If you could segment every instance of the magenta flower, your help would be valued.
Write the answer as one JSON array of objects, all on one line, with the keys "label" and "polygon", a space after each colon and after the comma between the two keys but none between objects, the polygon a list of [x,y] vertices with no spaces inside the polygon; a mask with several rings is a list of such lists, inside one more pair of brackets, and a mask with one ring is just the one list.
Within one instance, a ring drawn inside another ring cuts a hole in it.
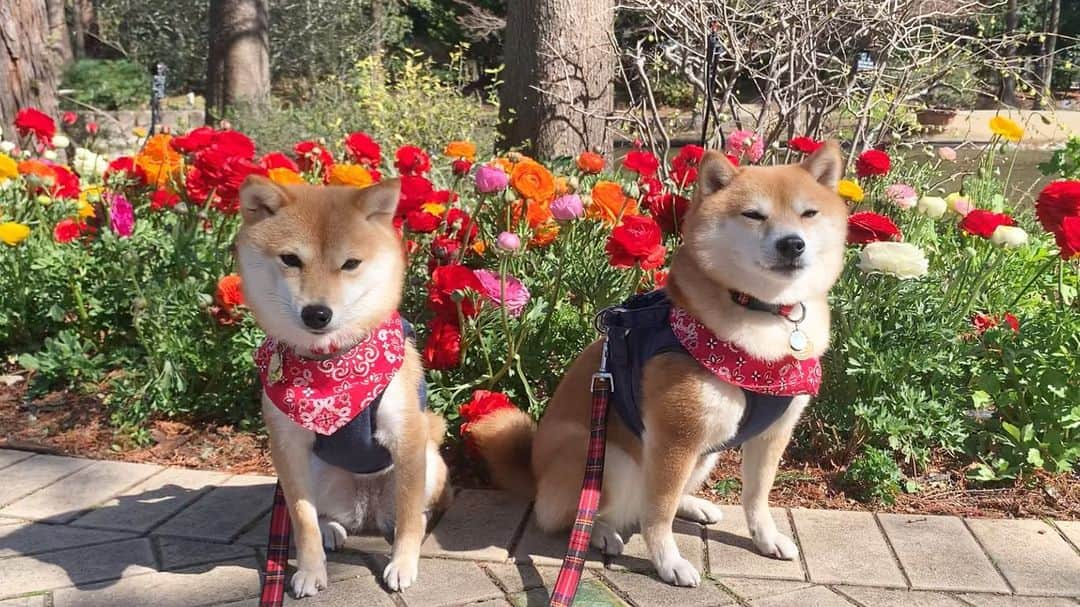
[{"label": "magenta flower", "polygon": [[579,196],[575,194],[567,194],[557,198],[550,204],[550,211],[555,219],[561,221],[570,221],[582,217],[584,213],[584,208],[583,203]]},{"label": "magenta flower", "polygon": [[475,176],[475,182],[478,191],[482,193],[493,193],[505,190],[509,182],[509,178],[503,170],[497,167],[488,165],[483,165],[477,169]]},{"label": "magenta flower", "polygon": [[519,236],[511,232],[501,232],[496,239],[496,245],[501,249],[508,251],[517,251],[521,246],[521,241]]},{"label": "magenta flower", "polygon": [[119,237],[126,238],[131,236],[133,232],[135,219],[132,205],[123,194],[114,194],[111,198],[109,211],[110,227]]},{"label": "magenta flower", "polygon": [[510,316],[516,317],[520,315],[530,299],[530,294],[527,288],[520,280],[507,275],[503,284],[498,273],[483,269],[473,271],[480,284],[483,294],[491,301],[497,305],[501,305],[505,307]]}]

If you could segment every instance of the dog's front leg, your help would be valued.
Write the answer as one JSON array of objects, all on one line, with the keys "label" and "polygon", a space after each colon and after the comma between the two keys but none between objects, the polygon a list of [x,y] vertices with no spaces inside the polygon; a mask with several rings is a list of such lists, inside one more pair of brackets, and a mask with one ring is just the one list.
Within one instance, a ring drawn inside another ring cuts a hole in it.
[{"label": "dog's front leg", "polygon": [[291,586],[297,598],[314,595],[327,586],[328,580],[325,555],[314,497],[314,491],[310,460],[313,456],[314,433],[294,424],[275,406],[264,398],[262,410],[265,422],[269,432],[271,457],[287,503],[292,524],[292,533],[297,551],[297,569],[291,580]]},{"label": "dog's front leg", "polygon": [[406,589],[416,581],[418,574],[420,548],[424,533],[425,486],[426,474],[426,432],[418,429],[425,427],[416,403],[411,402],[407,405],[417,417],[414,423],[405,426],[406,431],[398,433],[394,438],[394,444],[391,450],[393,460],[395,520],[392,557],[383,574],[384,581],[391,590],[398,591]]},{"label": "dog's front leg", "polygon": [[699,453],[685,435],[677,438],[670,436],[661,438],[662,431],[649,429],[645,432],[643,466],[646,479],[645,503],[642,520],[642,534],[653,562],[661,579],[674,585],[697,587],[700,583],[701,577],[695,566],[681,555],[675,542],[672,527],[682,494],[697,462]]}]

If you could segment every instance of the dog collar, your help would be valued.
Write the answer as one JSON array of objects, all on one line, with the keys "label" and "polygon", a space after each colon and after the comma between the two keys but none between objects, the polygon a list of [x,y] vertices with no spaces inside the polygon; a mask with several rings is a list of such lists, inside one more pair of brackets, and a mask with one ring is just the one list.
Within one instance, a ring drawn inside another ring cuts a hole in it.
[{"label": "dog collar", "polygon": [[400,316],[395,312],[385,321],[369,331],[367,335],[350,348],[328,358],[313,358],[301,356],[291,347],[270,337],[265,339],[255,353],[254,357],[264,392],[273,404],[298,425],[322,435],[330,435],[348,423],[382,395],[403,363],[405,350],[405,337]]},{"label": "dog collar", "polygon": [[[800,323],[806,318],[806,308],[804,303],[792,304],[773,304],[762,301],[748,294],[732,290],[730,291],[733,302],[754,311],[767,312],[782,317],[793,324],[792,330],[789,336],[789,345],[794,357],[800,360],[804,360],[810,357],[814,345],[800,328]],[[798,318],[792,317],[796,310],[798,310]]]},{"label": "dog collar", "polygon": [[751,310],[771,313],[780,316],[787,318],[791,315],[793,311],[802,306],[802,303],[794,304],[774,304],[765,302],[750,295],[742,292],[731,290],[730,293],[733,302]]}]

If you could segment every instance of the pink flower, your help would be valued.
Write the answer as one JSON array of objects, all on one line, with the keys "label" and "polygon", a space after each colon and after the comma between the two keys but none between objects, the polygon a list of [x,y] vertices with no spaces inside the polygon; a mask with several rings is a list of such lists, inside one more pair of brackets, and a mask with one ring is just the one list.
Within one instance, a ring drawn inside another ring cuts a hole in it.
[{"label": "pink flower", "polygon": [[506,276],[504,285],[499,274],[485,269],[474,270],[475,275],[479,280],[482,292],[489,300],[498,305],[505,306],[509,315],[515,317],[519,316],[530,299],[530,294],[527,288],[521,281],[511,276]]},{"label": "pink flower", "polygon": [[509,182],[509,178],[503,170],[497,167],[489,165],[483,165],[476,171],[475,180],[477,190],[482,193],[493,193],[505,190]]},{"label": "pink flower", "polygon": [[517,251],[521,246],[521,241],[519,236],[511,232],[506,232],[504,231],[497,236],[496,245],[501,249],[508,251]]},{"label": "pink flower", "polygon": [[584,208],[583,203],[578,195],[574,194],[567,194],[557,198],[550,204],[550,211],[555,219],[561,221],[568,221],[582,217],[584,213]]},{"label": "pink flower", "polygon": [[957,156],[957,152],[953,147],[944,146],[937,149],[937,155],[943,160],[951,162],[956,160]]},{"label": "pink flower", "polygon": [[744,130],[736,130],[729,134],[727,141],[726,152],[737,157],[746,156],[753,163],[758,162],[762,157],[764,153],[764,143],[763,138],[750,131]]},{"label": "pink flower", "polygon": [[109,213],[110,221],[110,227],[112,231],[122,238],[126,238],[131,236],[133,232],[135,218],[132,205],[123,194],[114,194],[111,198]]},{"label": "pink flower", "polygon": [[889,186],[885,190],[885,195],[889,202],[898,207],[904,209],[909,209],[914,207],[918,201],[918,193],[909,185],[901,183],[897,183]]}]

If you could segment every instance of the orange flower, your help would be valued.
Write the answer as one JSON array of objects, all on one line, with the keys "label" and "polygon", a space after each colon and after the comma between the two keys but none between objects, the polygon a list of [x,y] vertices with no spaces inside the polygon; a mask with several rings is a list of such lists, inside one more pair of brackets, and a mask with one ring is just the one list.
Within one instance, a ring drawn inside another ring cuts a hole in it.
[{"label": "orange flower", "polygon": [[470,247],[473,252],[479,255],[483,255],[486,250],[486,245],[485,241],[481,240],[477,240]]},{"label": "orange flower", "polygon": [[514,223],[517,223],[521,218],[522,205],[525,205],[525,216],[529,227],[535,229],[544,224],[554,220],[554,218],[550,209],[550,203],[533,200],[517,200],[512,203],[511,208],[511,216]]},{"label": "orange flower", "polygon": [[571,191],[567,178],[562,176],[555,177],[555,197],[570,193]]},{"label": "orange flower", "polygon": [[331,168],[329,182],[332,185],[347,185],[359,187],[365,187],[373,184],[373,179],[371,175],[364,167],[354,164],[334,164]]},{"label": "orange flower", "polygon": [[43,180],[49,179],[55,181],[56,173],[54,169],[42,161],[30,159],[19,162],[17,166],[18,173],[27,176],[35,176]]},{"label": "orange flower", "polygon": [[530,244],[537,247],[546,246],[552,243],[558,235],[560,230],[560,225],[553,220],[550,220],[534,228],[533,236],[530,240]]},{"label": "orange flower", "polygon": [[616,224],[623,216],[639,214],[637,200],[626,196],[618,183],[607,181],[598,181],[594,186],[592,192],[592,204],[588,207],[586,215],[591,218],[598,218],[610,225]]},{"label": "orange flower", "polygon": [[174,186],[179,183],[182,169],[182,157],[171,145],[172,136],[168,134],[162,133],[150,138],[139,152],[134,156],[134,161],[146,174],[148,183],[159,188]]},{"label": "orange flower", "polygon": [[218,305],[227,311],[231,312],[236,306],[243,305],[244,301],[241,287],[242,283],[240,276],[236,274],[231,274],[221,277],[218,282],[215,293],[215,299]]},{"label": "orange flower", "polygon": [[287,168],[274,168],[268,170],[268,177],[274,182],[280,185],[302,184],[305,183],[303,179],[299,174],[292,170]]},{"label": "orange flower", "polygon": [[508,175],[512,173],[514,169],[515,163],[509,159],[505,157],[500,157],[492,160],[490,164],[496,166],[500,168]]},{"label": "orange flower", "polygon": [[605,158],[601,155],[590,151],[586,151],[581,153],[577,159],[577,166],[582,172],[594,174],[601,172],[605,165]]},{"label": "orange flower", "polygon": [[444,155],[453,158],[462,158],[471,161],[475,161],[476,145],[467,141],[451,141],[446,146],[444,150]]},{"label": "orange flower", "polygon": [[527,158],[516,165],[510,175],[512,185],[524,198],[544,202],[550,201],[554,197],[555,189],[554,177],[543,165]]}]

